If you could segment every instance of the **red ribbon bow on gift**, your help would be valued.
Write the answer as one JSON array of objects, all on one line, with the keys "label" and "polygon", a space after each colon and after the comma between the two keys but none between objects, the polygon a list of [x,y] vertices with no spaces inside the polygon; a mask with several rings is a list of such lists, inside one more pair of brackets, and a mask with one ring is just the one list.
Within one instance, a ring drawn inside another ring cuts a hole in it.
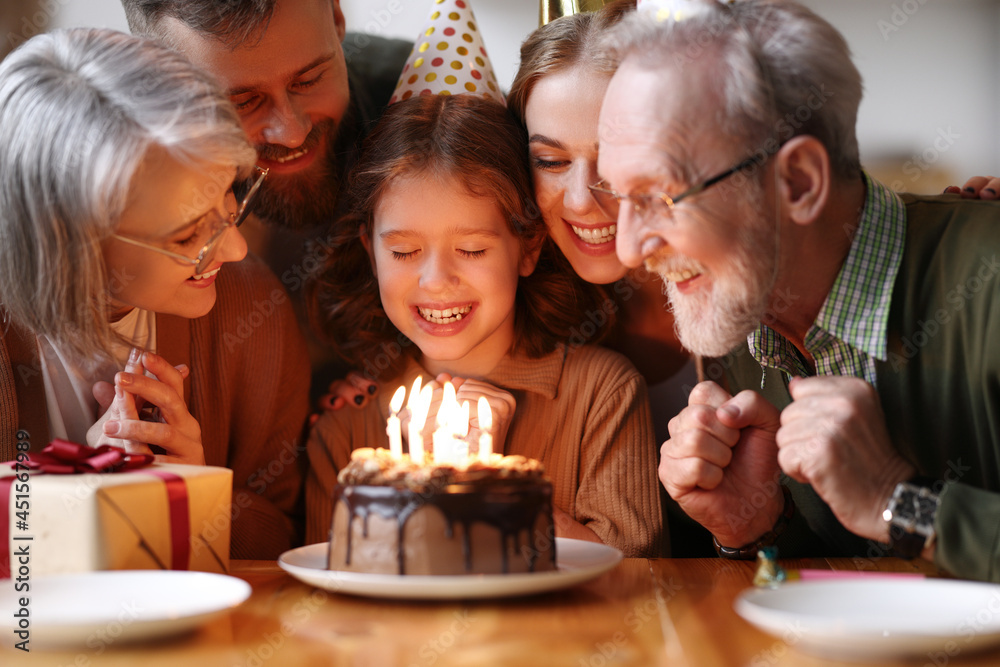
[{"label": "red ribbon bow on gift", "polygon": [[21,463],[21,467],[52,474],[62,474],[123,472],[147,466],[153,462],[154,458],[152,454],[129,454],[122,448],[106,445],[95,448],[65,440],[55,439],[41,453],[29,454],[29,459]]},{"label": "red ribbon bow on gift", "polygon": [[[109,473],[128,472],[153,464],[154,456],[150,454],[131,454],[120,448],[108,445],[95,448],[65,440],[55,439],[39,453],[28,454],[28,459],[9,463],[16,470],[32,469],[40,474],[66,475],[84,473]],[[190,550],[190,533],[187,489],[183,478],[174,473],[155,469],[141,471],[157,477],[165,482],[166,488],[171,538],[171,561],[165,567],[177,570],[187,570]],[[8,509],[12,484],[18,477],[0,477],[0,579],[11,577],[9,544],[10,530]]]}]

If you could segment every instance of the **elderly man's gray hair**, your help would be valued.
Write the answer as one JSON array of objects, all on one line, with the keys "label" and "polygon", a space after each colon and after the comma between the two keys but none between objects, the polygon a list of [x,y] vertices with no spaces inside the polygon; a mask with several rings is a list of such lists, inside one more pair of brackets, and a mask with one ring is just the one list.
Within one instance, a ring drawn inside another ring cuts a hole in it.
[{"label": "elderly man's gray hair", "polygon": [[705,0],[703,9],[680,20],[656,21],[650,13],[640,11],[611,30],[602,42],[603,55],[618,64],[626,61],[650,69],[666,67],[693,68],[703,64],[697,71],[707,73],[704,85],[719,95],[720,116],[712,120],[725,132],[747,143],[749,153],[772,153],[792,136],[811,135],[823,143],[829,155],[834,173],[848,179],[858,175],[860,168],[855,124],[862,93],[861,77],[851,60],[849,47],[837,29],[803,6],[789,0],[741,0],[728,4]]}]

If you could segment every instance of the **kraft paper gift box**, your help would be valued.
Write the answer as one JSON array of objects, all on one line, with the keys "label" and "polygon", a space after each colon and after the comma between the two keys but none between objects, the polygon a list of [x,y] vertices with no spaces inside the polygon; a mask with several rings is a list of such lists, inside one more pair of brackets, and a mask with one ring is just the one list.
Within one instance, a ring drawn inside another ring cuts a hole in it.
[{"label": "kraft paper gift box", "polygon": [[[27,549],[26,559],[32,575],[123,569],[182,569],[228,573],[229,563],[232,471],[228,468],[171,464],[154,464],[127,472],[59,474],[28,472],[26,518],[17,508],[17,498],[23,499],[21,481],[13,481],[8,504],[9,534],[1,536],[8,543],[12,576],[17,577],[20,556]],[[7,465],[1,465],[0,480],[17,474]],[[182,512],[186,496],[187,527]],[[156,475],[174,478],[169,483]],[[176,500],[171,508],[170,493]],[[18,521],[26,521],[26,529]]]}]

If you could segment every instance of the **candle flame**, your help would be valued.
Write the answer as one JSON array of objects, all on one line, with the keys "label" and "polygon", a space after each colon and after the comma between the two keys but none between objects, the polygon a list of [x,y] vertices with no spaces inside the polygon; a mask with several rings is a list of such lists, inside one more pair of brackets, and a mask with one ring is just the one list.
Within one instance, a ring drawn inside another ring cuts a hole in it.
[{"label": "candle flame", "polygon": [[468,401],[463,401],[460,408],[453,414],[455,415],[452,421],[452,428],[453,432],[456,437],[464,438],[469,432],[470,404]]},{"label": "candle flame", "polygon": [[422,376],[418,375],[414,381],[410,391],[406,406],[412,411],[414,408],[421,392],[422,380]]},{"label": "candle flame", "polygon": [[406,392],[405,386],[400,386],[393,395],[393,396],[390,402],[390,409],[393,414],[398,413],[403,404]]},{"label": "candle flame", "polygon": [[479,423],[479,427],[482,432],[489,432],[493,426],[492,411],[488,401],[485,397],[479,397],[477,405],[477,414]]}]

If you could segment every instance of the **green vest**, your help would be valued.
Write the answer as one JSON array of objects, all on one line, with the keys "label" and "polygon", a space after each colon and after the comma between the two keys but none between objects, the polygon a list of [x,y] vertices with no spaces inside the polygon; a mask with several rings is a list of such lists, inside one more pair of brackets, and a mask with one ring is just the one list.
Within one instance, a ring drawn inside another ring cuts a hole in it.
[{"label": "green vest", "polygon": [[[924,197],[902,194],[907,212],[907,233],[902,264],[894,286],[890,312],[887,360],[876,362],[878,392],[894,446],[925,475],[941,480],[941,503],[935,523],[937,533],[936,564],[959,576],[1000,582],[1000,203],[961,200],[953,196]],[[798,507],[813,533],[820,538],[824,555],[867,557],[888,555],[884,546],[849,534],[809,487],[789,481]],[[781,409],[791,401],[782,372],[767,368],[761,391],[762,369],[744,345],[726,358],[731,391],[754,388]]]}]

